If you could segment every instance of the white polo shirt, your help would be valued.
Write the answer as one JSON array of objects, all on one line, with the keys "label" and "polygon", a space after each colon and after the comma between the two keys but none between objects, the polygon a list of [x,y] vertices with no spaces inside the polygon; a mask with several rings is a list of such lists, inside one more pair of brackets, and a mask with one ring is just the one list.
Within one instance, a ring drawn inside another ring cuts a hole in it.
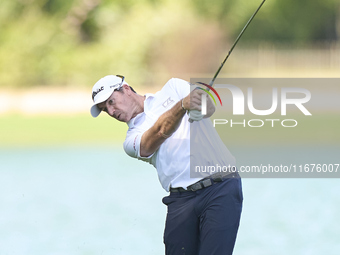
[{"label": "white polo shirt", "polygon": [[[220,166],[235,165],[235,159],[221,140],[218,134],[209,119],[204,119],[197,122],[189,123],[187,114],[183,117],[180,125],[173,135],[164,141],[157,151],[148,157],[140,157],[140,144],[143,133],[153,126],[153,125],[161,115],[170,109],[179,101],[190,93],[190,84],[183,80],[172,77],[161,90],[155,94],[147,94],[144,103],[144,112],[141,113],[127,123],[129,127],[124,144],[124,150],[129,156],[151,163],[157,170],[159,179],[163,187],[167,192],[172,187],[180,187],[185,188],[203,178],[190,178],[190,158],[195,160],[195,164],[202,166],[219,164]],[[192,141],[191,146],[196,146],[192,143],[196,141],[201,145],[204,144],[204,148],[200,149],[196,149],[194,155],[190,152],[190,131],[195,133],[195,139]]]}]

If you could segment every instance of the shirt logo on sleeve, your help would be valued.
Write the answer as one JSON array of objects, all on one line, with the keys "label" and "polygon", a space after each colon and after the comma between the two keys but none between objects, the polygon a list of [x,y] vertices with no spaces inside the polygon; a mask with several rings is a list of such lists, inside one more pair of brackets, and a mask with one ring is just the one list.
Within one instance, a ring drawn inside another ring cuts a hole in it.
[{"label": "shirt logo on sleeve", "polygon": [[175,101],[170,98],[172,97],[170,97],[161,105],[165,108],[166,108],[170,106],[170,105]]},{"label": "shirt logo on sleeve", "polygon": [[133,145],[133,149],[136,151],[136,142],[138,135],[136,136],[135,137]]}]

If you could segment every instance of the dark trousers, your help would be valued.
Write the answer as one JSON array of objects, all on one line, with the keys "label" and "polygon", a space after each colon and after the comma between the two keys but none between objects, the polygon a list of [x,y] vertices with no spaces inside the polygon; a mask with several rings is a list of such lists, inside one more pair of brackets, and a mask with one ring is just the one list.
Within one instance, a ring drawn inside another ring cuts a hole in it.
[{"label": "dark trousers", "polygon": [[163,203],[167,205],[168,210],[164,235],[164,239],[166,255],[223,255],[232,254],[239,225],[243,198],[241,180],[240,178],[228,178],[223,181],[206,188],[194,192],[190,191],[186,192],[171,192],[170,195],[163,198]]}]

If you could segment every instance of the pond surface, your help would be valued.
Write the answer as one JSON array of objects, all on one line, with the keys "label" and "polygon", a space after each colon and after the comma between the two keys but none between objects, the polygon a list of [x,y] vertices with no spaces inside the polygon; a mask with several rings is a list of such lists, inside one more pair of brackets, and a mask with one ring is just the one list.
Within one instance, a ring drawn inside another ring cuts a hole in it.
[{"label": "pond surface", "polygon": [[[167,194],[161,187],[154,168],[146,163],[132,159],[126,156],[122,148],[114,146],[76,147],[60,148],[0,149],[0,254],[31,255],[94,255],[103,254],[126,255],[155,255],[164,254],[163,233],[166,210],[160,199]],[[322,254],[340,254],[340,226],[339,222],[340,208],[340,179],[279,179],[243,178],[244,204],[240,228],[234,254],[268,255],[277,254],[317,255]],[[262,155],[253,150],[247,164]],[[242,149],[235,149],[236,156],[242,154]],[[328,155],[336,155],[330,147]],[[333,159],[339,161],[339,157],[332,156]],[[305,148],[294,148],[298,151]]]}]

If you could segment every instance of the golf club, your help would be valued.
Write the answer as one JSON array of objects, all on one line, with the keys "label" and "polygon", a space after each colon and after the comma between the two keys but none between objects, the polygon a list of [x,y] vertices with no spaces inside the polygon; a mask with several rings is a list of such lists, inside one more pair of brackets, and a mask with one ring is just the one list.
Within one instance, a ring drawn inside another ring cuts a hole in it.
[{"label": "golf club", "polygon": [[[266,0],[263,0],[259,7],[257,9],[250,18],[238,36],[228,53],[224,60],[221,64],[211,81],[209,82],[209,86],[213,86],[214,82],[221,70],[227,60],[231,54],[236,45],[244,33],[247,28],[258,12],[259,11]],[[189,115],[189,122],[192,123],[193,121],[190,117],[190,110]],[[197,82],[198,84],[202,84],[206,85],[206,84],[199,82]],[[193,111],[200,112],[197,110],[191,110]],[[208,86],[207,90],[209,91],[210,89]],[[197,115],[197,113],[194,114]]]}]

